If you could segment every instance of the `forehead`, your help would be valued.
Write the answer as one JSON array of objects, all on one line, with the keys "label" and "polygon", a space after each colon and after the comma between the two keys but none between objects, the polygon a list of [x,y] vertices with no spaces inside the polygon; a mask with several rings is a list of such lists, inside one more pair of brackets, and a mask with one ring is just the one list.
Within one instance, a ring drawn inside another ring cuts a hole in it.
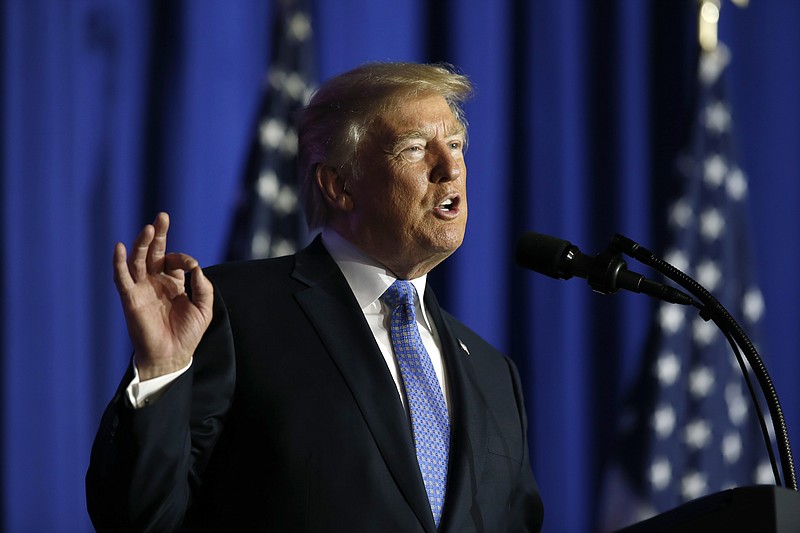
[{"label": "forehead", "polygon": [[464,127],[458,120],[444,97],[438,94],[425,94],[404,99],[391,106],[385,111],[378,115],[374,124],[373,132],[381,136],[386,136],[394,138],[418,133],[427,137],[439,135],[447,136],[464,132]]}]

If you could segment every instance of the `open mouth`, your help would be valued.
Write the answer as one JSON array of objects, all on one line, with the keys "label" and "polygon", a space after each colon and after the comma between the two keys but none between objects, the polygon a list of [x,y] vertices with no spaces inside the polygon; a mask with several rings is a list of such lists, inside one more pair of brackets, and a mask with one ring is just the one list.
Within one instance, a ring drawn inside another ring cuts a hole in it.
[{"label": "open mouth", "polygon": [[457,195],[453,195],[445,198],[438,204],[435,207],[435,211],[439,213],[451,216],[458,214],[459,210],[460,201],[460,197]]}]

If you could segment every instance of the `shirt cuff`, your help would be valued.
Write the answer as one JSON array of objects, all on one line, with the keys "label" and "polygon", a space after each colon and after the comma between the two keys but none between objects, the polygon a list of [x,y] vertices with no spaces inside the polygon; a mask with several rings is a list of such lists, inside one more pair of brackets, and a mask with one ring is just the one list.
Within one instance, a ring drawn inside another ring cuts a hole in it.
[{"label": "shirt cuff", "polygon": [[154,378],[143,381],[140,380],[134,357],[133,366],[134,377],[126,389],[127,398],[135,410],[149,405],[158,400],[174,381],[184,373],[191,367],[193,361],[193,357],[186,366],[177,371]]}]

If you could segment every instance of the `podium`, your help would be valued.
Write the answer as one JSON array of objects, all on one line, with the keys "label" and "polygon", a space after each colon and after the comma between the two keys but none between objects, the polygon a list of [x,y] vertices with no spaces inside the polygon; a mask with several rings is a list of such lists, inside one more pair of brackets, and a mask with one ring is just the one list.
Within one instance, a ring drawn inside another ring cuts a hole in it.
[{"label": "podium", "polygon": [[774,486],[763,485],[735,488],[712,494],[686,503],[674,509],[620,530],[616,533],[705,533],[711,531],[773,533],[793,533],[800,532],[800,492]]}]

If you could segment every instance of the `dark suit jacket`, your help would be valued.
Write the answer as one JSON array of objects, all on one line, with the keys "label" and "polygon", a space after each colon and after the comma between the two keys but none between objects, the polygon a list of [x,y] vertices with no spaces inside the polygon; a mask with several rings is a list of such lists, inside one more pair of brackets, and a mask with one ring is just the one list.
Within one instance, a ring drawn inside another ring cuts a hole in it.
[{"label": "dark suit jacket", "polygon": [[[418,468],[408,418],[375,340],[343,275],[319,240],[293,257],[221,265],[206,270],[216,289],[213,321],[195,355],[193,366],[154,404],[135,411],[127,405],[123,392],[131,377],[130,368],[102,419],[87,476],[87,502],[94,524],[100,531],[264,531],[431,532],[436,531]],[[446,502],[440,529],[444,531],[539,531],[543,513],[541,500],[529,464],[524,407],[519,379],[513,364],[469,329],[440,309],[430,288],[424,301],[440,335],[451,397],[451,454]]]}]

